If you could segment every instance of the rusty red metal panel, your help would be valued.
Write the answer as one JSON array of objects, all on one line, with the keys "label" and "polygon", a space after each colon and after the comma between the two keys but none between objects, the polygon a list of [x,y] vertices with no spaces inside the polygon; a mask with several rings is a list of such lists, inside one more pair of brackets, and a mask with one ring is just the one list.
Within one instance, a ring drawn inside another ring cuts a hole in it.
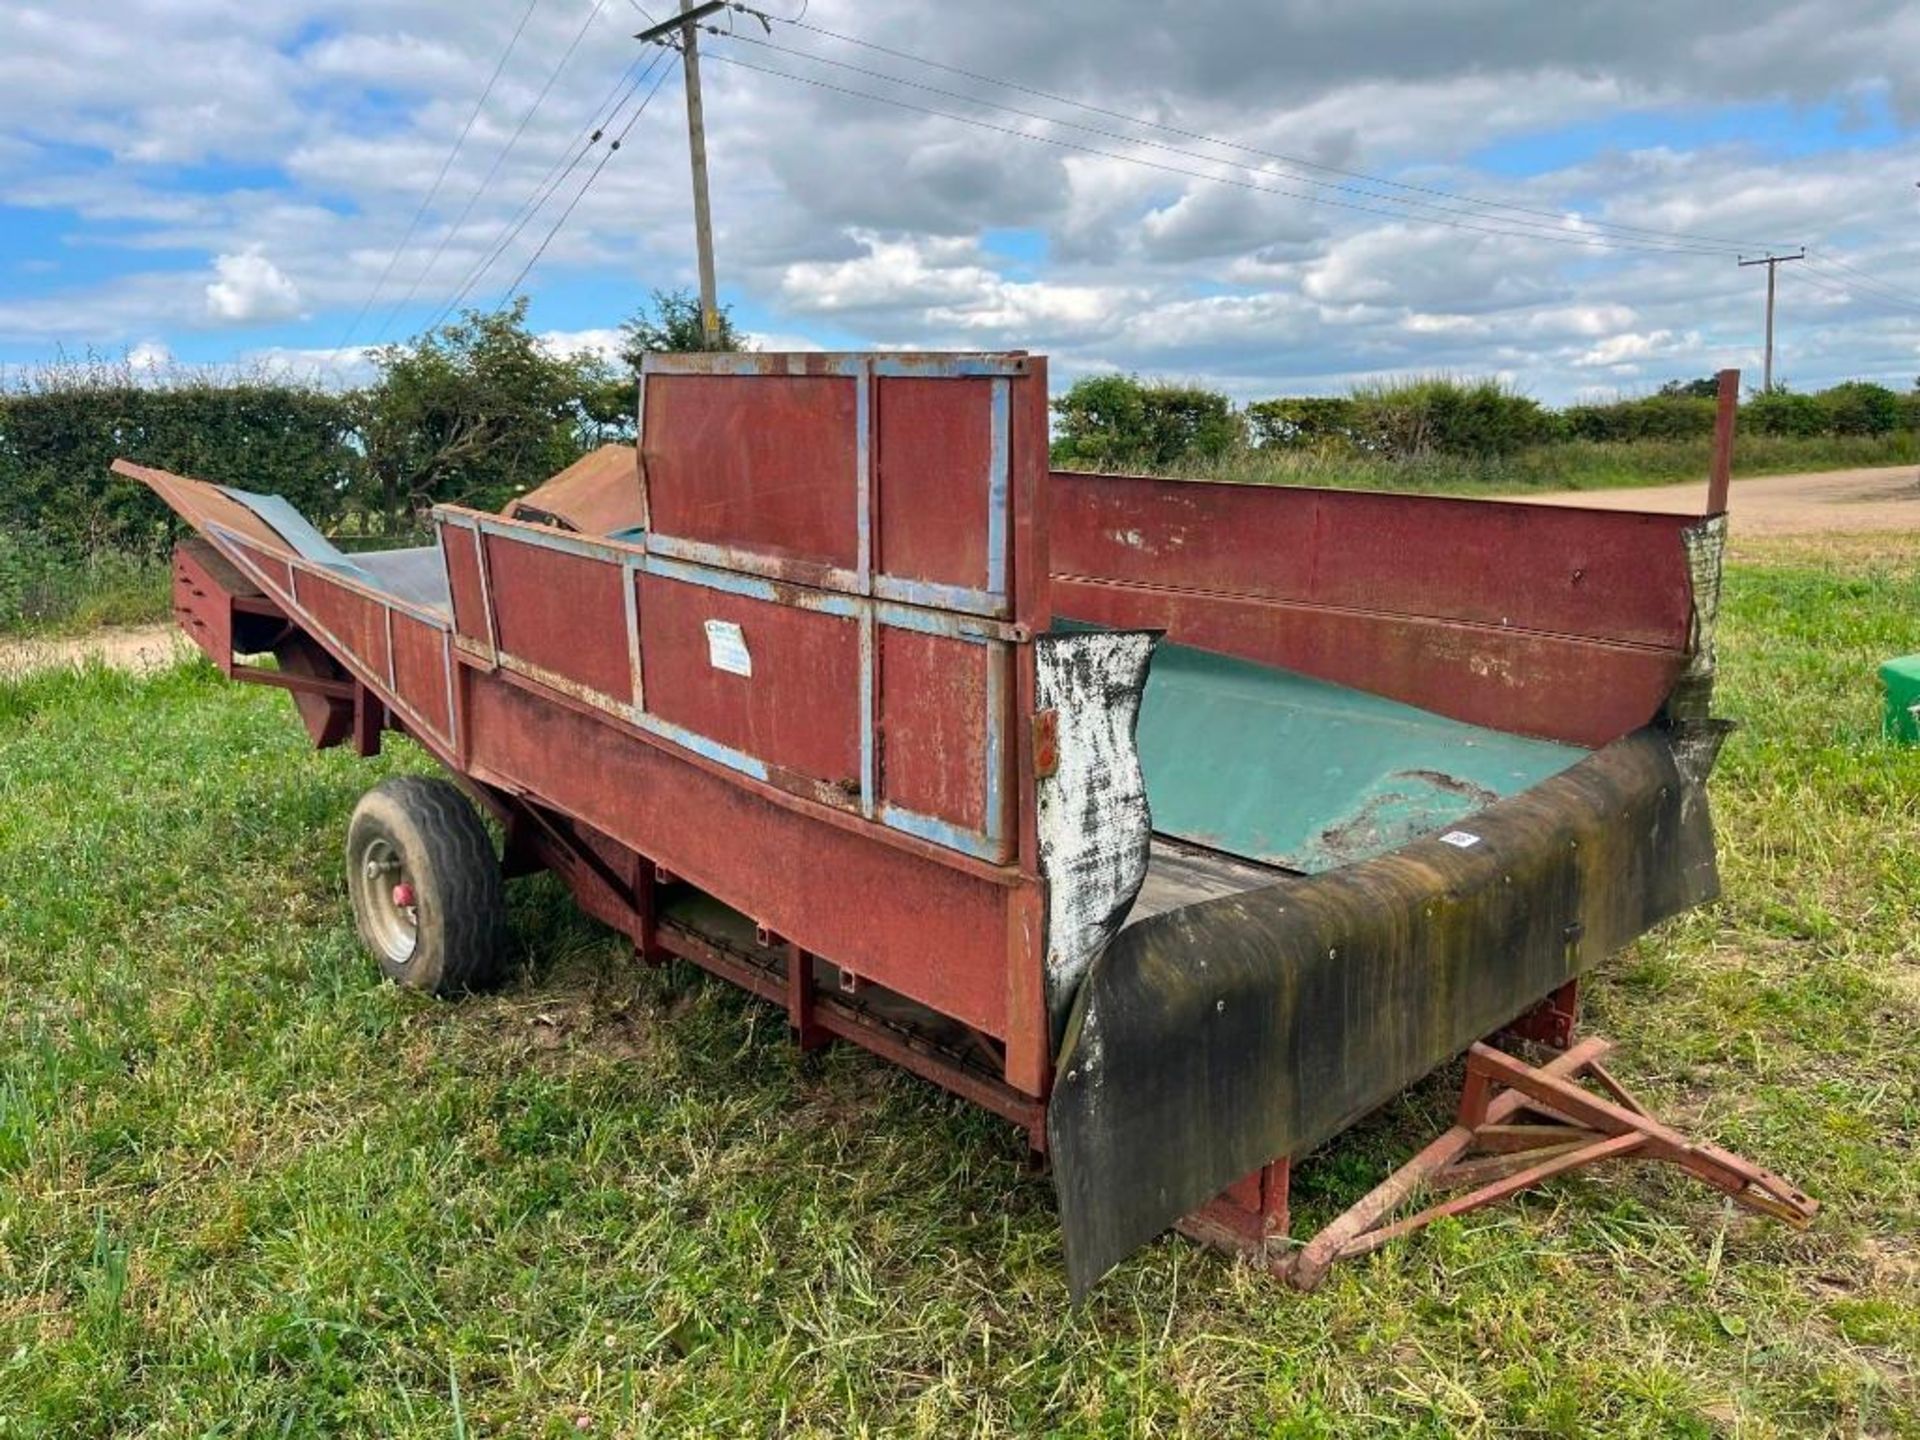
[{"label": "rusty red metal panel", "polygon": [[859,478],[865,443],[858,424],[859,381],[855,375],[753,375],[650,374],[646,379],[642,449],[652,536],[727,548],[787,566],[788,579],[817,580],[826,569],[852,570],[860,560]]},{"label": "rusty red metal panel", "polygon": [[[1017,877],[975,871],[921,853],[856,822],[822,823],[821,812],[784,804],[608,720],[529,693],[504,675],[466,671],[474,776],[530,795],[642,853],[809,951],[998,1038],[1008,1037],[1009,910],[1020,887]],[[1046,1046],[1043,1035],[1022,1037],[1025,1051]]]},{"label": "rusty red metal panel", "polygon": [[174,551],[172,567],[172,612],[178,625],[226,675],[231,676],[233,667],[232,640],[232,594],[230,585],[216,583],[203,558],[182,545]]},{"label": "rusty red metal panel", "polygon": [[422,717],[438,736],[451,738],[453,726],[451,691],[445,633],[398,610],[392,615],[394,695],[410,710]]},{"label": "rusty red metal panel", "polygon": [[645,518],[636,447],[631,443],[602,445],[508,505],[503,513],[508,517],[544,524],[559,524],[576,531],[601,535],[644,525]]},{"label": "rusty red metal panel", "polygon": [[638,575],[638,613],[648,714],[766,764],[773,781],[801,779],[826,786],[841,803],[857,803],[861,785],[860,625],[852,616],[825,613],[658,574]]},{"label": "rusty red metal panel", "polygon": [[1689,576],[1681,534],[1693,517],[1490,502],[1456,498],[1198,482],[1054,472],[1051,487],[1051,573],[1401,616],[1417,616],[1679,649],[1688,645],[1692,618]]},{"label": "rusty red metal panel", "polygon": [[488,533],[483,536],[485,568],[500,653],[511,659],[626,705],[632,702],[632,677],[625,621],[624,570],[618,561],[568,552],[515,535]]},{"label": "rusty red metal panel", "polygon": [[210,483],[139,465],[124,459],[116,459],[111,467],[114,472],[147,485],[173,509],[197,529],[205,532],[209,526],[215,526],[273,551],[286,552],[291,548],[283,538],[249,509],[235,501],[218,487]]},{"label": "rusty red metal panel", "polygon": [[390,672],[386,617],[388,608],[350,589],[303,568],[294,578],[294,602],[317,622],[347,655],[360,663],[369,675],[383,681]]},{"label": "rusty red metal panel", "polygon": [[1052,541],[1050,512],[1048,370],[1046,359],[1034,357],[1026,380],[1016,385],[1011,407],[1010,461],[1012,549],[1010,582],[1014,598],[1013,614],[1016,621],[1037,635],[1049,627],[1052,615],[1050,585]]},{"label": "rusty red metal panel", "polygon": [[439,541],[447,571],[456,634],[491,649],[492,641],[481,568],[478,530],[444,522],[439,529]]},{"label": "rusty red metal panel", "polygon": [[[879,630],[879,748],[882,800],[977,832],[987,827],[988,766],[990,762],[988,702],[989,647],[952,638],[883,626]],[[995,725],[1005,726],[1006,716],[995,716]]]},{"label": "rusty red metal panel", "polygon": [[1604,744],[1654,719],[1686,665],[1680,652],[1417,617],[1392,617],[1192,592],[1168,591],[1090,581],[1055,579],[1055,606],[1063,615],[1113,628],[1164,628],[1175,641],[1329,680],[1498,730],[1591,746]]},{"label": "rusty red metal panel", "polygon": [[1005,445],[994,445],[994,379],[884,377],[875,382],[878,537],[877,568],[891,576],[983,591],[989,584],[988,548],[994,472],[1006,469]]}]

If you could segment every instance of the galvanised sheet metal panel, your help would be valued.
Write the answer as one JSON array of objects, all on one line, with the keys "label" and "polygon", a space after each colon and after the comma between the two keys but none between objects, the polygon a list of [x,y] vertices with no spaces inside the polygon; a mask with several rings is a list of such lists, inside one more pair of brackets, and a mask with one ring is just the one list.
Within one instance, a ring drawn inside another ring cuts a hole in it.
[{"label": "galvanised sheet metal panel", "polygon": [[1600,746],[1655,719],[1688,666],[1683,652],[1429,618],[1392,616],[1055,576],[1052,589],[1057,612],[1107,628],[1159,628],[1177,642],[1369,691],[1471,724],[1583,746]]},{"label": "galvanised sheet metal panel", "polygon": [[1692,626],[1692,595],[1683,533],[1698,517],[1407,495],[1053,472],[1050,485],[1052,573],[1377,614],[1444,619],[1469,624],[1685,651]]},{"label": "galvanised sheet metal panel", "polygon": [[635,575],[641,656],[649,714],[765,763],[770,778],[786,776],[786,788],[824,788],[842,804],[855,804],[861,792],[860,621],[852,615],[823,613],[657,574]]},{"label": "galvanised sheet metal panel", "polygon": [[1155,830],[1266,864],[1314,874],[1396,849],[1413,840],[1449,829],[1495,803],[1561,773],[1586,757],[1587,750],[1460,723],[1404,704],[1295,673],[1165,643],[1156,651],[1136,734]]}]

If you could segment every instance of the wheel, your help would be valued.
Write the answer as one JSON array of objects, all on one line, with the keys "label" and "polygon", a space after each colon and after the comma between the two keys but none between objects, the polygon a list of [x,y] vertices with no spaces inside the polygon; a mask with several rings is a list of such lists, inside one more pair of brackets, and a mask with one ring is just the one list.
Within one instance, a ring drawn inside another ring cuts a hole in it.
[{"label": "wheel", "polygon": [[505,909],[501,871],[488,833],[466,796],[445,779],[406,776],[385,780],[361,797],[349,823],[346,851],[349,888],[359,934],[388,977],[401,985],[447,997],[484,987],[499,975],[505,950]]}]

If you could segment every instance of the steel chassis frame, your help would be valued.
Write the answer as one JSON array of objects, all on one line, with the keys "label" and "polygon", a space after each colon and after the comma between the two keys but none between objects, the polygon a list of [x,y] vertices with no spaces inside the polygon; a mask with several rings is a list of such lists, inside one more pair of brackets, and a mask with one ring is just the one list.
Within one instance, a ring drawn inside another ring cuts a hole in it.
[{"label": "steel chassis frame", "polygon": [[[1573,1038],[1579,983],[1573,980],[1509,1027],[1500,1038],[1537,1043],[1558,1052],[1543,1064],[1533,1065],[1487,1042],[1475,1043],[1468,1052],[1456,1122],[1310,1239],[1297,1243],[1289,1239],[1291,1159],[1273,1161],[1178,1223],[1179,1232],[1203,1244],[1247,1259],[1302,1291],[1316,1290],[1336,1262],[1363,1256],[1439,1221],[1492,1205],[1559,1175],[1612,1160],[1649,1160],[1672,1164],[1723,1192],[1734,1204],[1803,1230],[1812,1223],[1820,1203],[1783,1179],[1716,1145],[1694,1141],[1658,1119],[1601,1063],[1614,1047],[1605,1037]],[[1422,1192],[1457,1192],[1398,1220],[1392,1217]]]}]

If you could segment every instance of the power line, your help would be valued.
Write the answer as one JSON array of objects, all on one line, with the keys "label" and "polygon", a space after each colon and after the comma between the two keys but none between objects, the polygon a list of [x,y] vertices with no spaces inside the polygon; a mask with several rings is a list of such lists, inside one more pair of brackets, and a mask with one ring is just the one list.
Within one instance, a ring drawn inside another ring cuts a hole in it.
[{"label": "power line", "polygon": [[1858,302],[1875,302],[1907,314],[1920,315],[1920,302],[1909,301],[1895,296],[1871,290],[1857,282],[1833,278],[1813,270],[1799,271],[1800,279],[1838,296]]},{"label": "power line", "polygon": [[[636,57],[592,115],[604,114],[569,160],[563,152],[504,227],[501,236],[487,256],[475,266],[427,328],[433,329],[444,323],[493,268],[584,159],[614,125],[626,104],[638,94],[655,68],[668,56],[666,50]],[[632,84],[623,97],[619,93],[631,78]]]},{"label": "power line", "polygon": [[594,0],[592,7],[560,59],[551,71],[531,106],[526,110],[506,144],[496,156],[486,175],[470,194],[457,219],[444,232],[431,258],[387,316],[375,336],[376,340],[385,335],[437,266],[453,237],[465,224],[481,196],[494,181],[582,43],[587,33],[604,8],[607,0]]},{"label": "power line", "polygon": [[[1040,88],[988,75],[805,22],[803,9],[800,17],[788,18],[766,14],[737,2],[733,7],[762,19],[806,30],[834,40],[955,75],[1124,122],[1297,167],[1360,181],[1372,186],[1430,196],[1468,206],[1543,217],[1564,223],[1566,213],[1512,202],[1487,199],[1347,169],[1304,157],[1266,150],[1097,105]],[[1754,241],[1633,225],[1576,216],[1583,225],[1625,234],[1708,245],[1718,254],[1727,247],[1767,248]]]},{"label": "power line", "polygon": [[[1591,249],[1639,251],[1646,253],[1690,253],[1718,256],[1732,252],[1640,243],[1602,235],[1584,236],[1524,231],[1439,216],[1419,215],[1187,169],[1050,135],[1041,135],[969,116],[757,64],[715,50],[710,57],[733,66],[843,94],[1041,144],[1128,163],[1165,173],[1389,218],[1511,238],[1545,241]],[[1216,164],[1235,165],[1227,161],[1210,161]]]},{"label": "power line", "polygon": [[[1125,144],[1137,145],[1203,163],[1228,166],[1251,173],[1269,175],[1414,210],[1429,210],[1448,215],[1464,215],[1487,219],[1480,211],[1380,193],[1357,186],[1318,179],[1269,166],[1227,160],[1121,132],[1046,115],[785,46],[748,34],[726,34],[712,27],[705,27],[713,34],[879,80],[966,103],[977,104],[1026,119],[1061,126]],[[1499,220],[1507,228],[1521,227],[1546,239],[1567,236],[1567,216],[1557,216],[1551,223],[1527,219]],[[1687,243],[1662,242],[1658,248],[1679,252],[1718,255],[1729,253],[1722,246]],[[1625,241],[1648,248],[1655,248],[1653,242]],[[1209,141],[1224,146],[1229,142]],[[1245,151],[1248,147],[1228,146]],[[1416,214],[1409,218],[1429,218]]]},{"label": "power line", "polygon": [[402,239],[389,259],[378,281],[337,348],[345,348],[384,288],[402,254],[431,205],[506,66],[540,0],[529,0],[527,5],[488,81],[428,192],[409,224]]},{"label": "power line", "polygon": [[1842,283],[1903,305],[1920,306],[1920,294],[1870,274],[1830,254],[1817,252],[1809,254],[1808,259],[1813,264],[1828,267],[1851,278],[1841,280]]},{"label": "power line", "polygon": [[663,68],[645,97],[582,184],[499,301],[495,309],[504,307],[541,258],[587,192],[597,180],[671,72],[671,66]]}]

